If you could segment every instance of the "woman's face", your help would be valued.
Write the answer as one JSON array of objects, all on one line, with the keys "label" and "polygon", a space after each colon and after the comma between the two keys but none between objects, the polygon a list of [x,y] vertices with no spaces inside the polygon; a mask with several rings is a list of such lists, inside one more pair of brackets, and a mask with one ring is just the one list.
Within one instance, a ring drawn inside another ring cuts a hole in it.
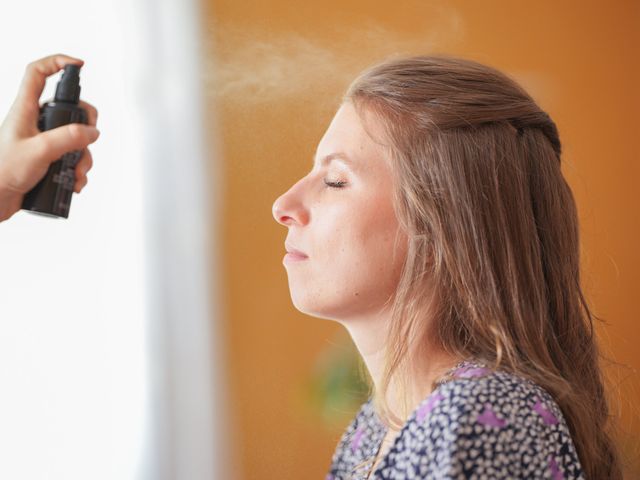
[{"label": "woman's face", "polygon": [[[382,310],[385,303],[395,291],[406,254],[406,238],[400,231],[392,202],[393,187],[391,171],[385,150],[368,136],[353,106],[347,102],[340,107],[317,147],[315,163],[311,171],[274,202],[272,211],[276,221],[287,227],[286,246],[303,252],[307,259],[288,255],[283,260],[287,273],[291,297],[296,308],[302,312],[317,317],[339,320],[365,318]],[[372,120],[367,125],[374,138],[381,138],[381,127]]]}]

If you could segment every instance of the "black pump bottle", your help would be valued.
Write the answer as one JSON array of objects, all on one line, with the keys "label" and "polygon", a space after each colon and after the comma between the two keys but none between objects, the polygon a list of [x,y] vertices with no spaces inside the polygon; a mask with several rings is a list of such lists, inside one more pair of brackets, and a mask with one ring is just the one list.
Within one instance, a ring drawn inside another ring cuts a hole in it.
[{"label": "black pump bottle", "polygon": [[[21,208],[29,212],[48,216],[68,218],[73,190],[75,182],[75,167],[82,156],[82,151],[73,151],[67,153],[51,164],[45,176],[34,188],[25,195]],[[54,100],[41,105],[38,123],[38,130],[45,131],[71,123],[80,123],[87,124],[87,115],[86,110],[78,106],[80,93],[79,76],[80,66],[69,64],[64,67],[63,75],[57,85]]]}]

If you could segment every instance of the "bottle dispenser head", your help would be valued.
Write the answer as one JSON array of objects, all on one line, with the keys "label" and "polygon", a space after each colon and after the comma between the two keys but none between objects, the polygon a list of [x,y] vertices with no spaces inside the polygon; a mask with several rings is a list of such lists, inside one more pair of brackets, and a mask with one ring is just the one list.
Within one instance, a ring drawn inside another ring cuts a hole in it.
[{"label": "bottle dispenser head", "polygon": [[79,100],[80,94],[79,76],[80,68],[79,66],[71,64],[66,64],[61,78],[57,85],[54,102],[64,102],[77,104]]}]

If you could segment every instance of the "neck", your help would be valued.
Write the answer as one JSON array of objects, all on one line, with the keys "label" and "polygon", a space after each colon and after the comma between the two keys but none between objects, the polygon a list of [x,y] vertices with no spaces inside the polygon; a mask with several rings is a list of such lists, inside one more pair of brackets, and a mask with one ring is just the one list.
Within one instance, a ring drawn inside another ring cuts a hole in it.
[{"label": "neck", "polygon": [[[412,355],[409,366],[411,372],[408,395],[408,406],[404,406],[402,400],[402,393],[398,385],[391,381],[387,394],[387,401],[390,409],[403,420],[406,420],[419,403],[431,393],[433,384],[441,375],[454,366],[460,359],[450,355],[432,345],[421,345],[421,348]],[[366,319],[352,320],[341,322],[349,332],[365,364],[377,391],[381,391],[385,357],[385,340],[387,336],[387,327],[390,323],[391,317],[389,311]]]}]

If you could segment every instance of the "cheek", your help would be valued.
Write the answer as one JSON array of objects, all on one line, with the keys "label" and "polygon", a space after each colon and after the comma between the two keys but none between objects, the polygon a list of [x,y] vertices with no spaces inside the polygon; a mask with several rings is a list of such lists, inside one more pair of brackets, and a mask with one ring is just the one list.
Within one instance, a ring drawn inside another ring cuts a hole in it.
[{"label": "cheek", "polygon": [[376,295],[395,288],[404,260],[405,251],[403,238],[399,235],[399,226],[392,207],[387,201],[372,201],[363,202],[351,211],[358,212],[358,215],[344,214],[332,233],[326,240],[325,257],[320,265],[327,279],[352,293],[364,294],[367,290]]},{"label": "cheek", "polygon": [[380,311],[395,292],[406,253],[406,238],[400,234],[398,224],[392,207],[388,202],[362,198],[357,202],[350,202],[349,207],[330,212],[324,211],[313,226],[313,241],[311,250],[314,254],[307,263],[288,267],[289,283],[294,304],[299,310],[314,316],[337,319],[346,319]]},{"label": "cheek", "polygon": [[400,233],[398,222],[392,209],[386,205],[382,205],[380,208],[374,209],[368,221],[362,230],[361,243],[369,265],[366,269],[370,275],[377,275],[376,280],[389,286],[395,287],[396,282],[403,264],[405,256],[404,240]]}]

